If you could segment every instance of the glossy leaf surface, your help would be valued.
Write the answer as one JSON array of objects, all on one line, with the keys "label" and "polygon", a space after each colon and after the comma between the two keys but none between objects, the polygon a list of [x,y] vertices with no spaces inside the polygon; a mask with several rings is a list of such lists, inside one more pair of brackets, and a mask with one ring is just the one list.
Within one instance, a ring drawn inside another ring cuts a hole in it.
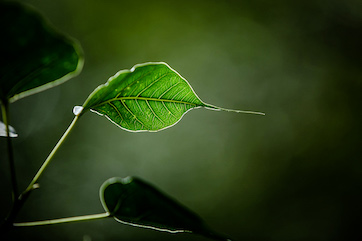
[{"label": "glossy leaf surface", "polygon": [[112,77],[104,84],[95,89],[88,98],[83,105],[85,111],[89,109],[101,115],[105,116],[114,123],[124,129],[130,131],[157,131],[171,126],[177,123],[186,112],[194,108],[204,107],[216,110],[222,110],[238,112],[246,112],[225,109],[204,103],[196,94],[186,80],[174,70],[165,63],[160,62],[158,63],[148,63],[136,65],[130,70],[122,70]]},{"label": "glossy leaf surface", "polygon": [[80,47],[73,41],[61,34],[57,32],[35,11],[29,7],[16,3],[0,2],[0,27],[1,31],[0,50],[0,99],[4,101],[8,101],[12,102],[18,99],[46,89],[62,83],[78,73],[81,69],[83,61],[80,52]]},{"label": "glossy leaf surface", "polygon": [[146,64],[137,65],[130,70],[124,70],[119,72],[114,76],[110,78],[106,84],[100,86],[92,93],[83,106],[85,110],[90,109],[102,115],[104,115],[113,122],[126,130],[135,131],[156,131],[170,126],[176,123],[188,110],[205,105],[196,95],[186,80],[164,63],[150,63]]},{"label": "glossy leaf surface", "polygon": [[174,233],[183,232],[189,232],[202,235],[217,240],[230,240],[215,233],[207,227],[200,217],[171,198],[161,192],[149,184],[137,178],[119,178],[115,177],[107,180],[102,186],[100,190],[101,200],[104,208],[108,212],[119,222],[130,225]]}]

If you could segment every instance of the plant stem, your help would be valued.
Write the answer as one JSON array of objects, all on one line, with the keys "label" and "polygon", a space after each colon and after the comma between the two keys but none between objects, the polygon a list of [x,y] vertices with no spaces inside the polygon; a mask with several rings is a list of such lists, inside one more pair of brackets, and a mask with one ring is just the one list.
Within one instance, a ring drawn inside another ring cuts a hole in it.
[{"label": "plant stem", "polygon": [[80,216],[64,218],[48,220],[40,221],[28,222],[18,223],[14,223],[13,226],[16,227],[25,227],[38,226],[47,225],[64,223],[75,222],[83,221],[94,220],[99,219],[106,218],[110,217],[110,213],[107,212],[107,213],[96,214]]},{"label": "plant stem", "polygon": [[23,193],[22,195],[24,195],[31,191],[35,188],[37,180],[38,180],[46,168],[49,164],[53,157],[65,140],[75,125],[79,117],[80,116],[75,116],[75,117],[72,122],[69,126],[68,128],[61,138],[46,159],[36,174],[31,182]]},{"label": "plant stem", "polygon": [[3,101],[1,102],[2,116],[3,120],[6,130],[7,147],[8,157],[10,170],[12,189],[12,196],[13,204],[17,198],[19,194],[18,191],[18,187],[17,183],[15,166],[13,150],[9,127],[9,107],[8,102]]},{"label": "plant stem", "polygon": [[13,223],[18,213],[33,190],[39,187],[40,186],[36,183],[54,156],[57,151],[63,143],[75,125],[79,117],[77,114],[61,138],[46,159],[34,177],[31,182],[25,190],[20,196],[16,195],[13,204],[12,208],[10,212],[5,220],[4,224],[1,225],[1,228],[7,231],[12,227],[13,227],[12,223]]}]

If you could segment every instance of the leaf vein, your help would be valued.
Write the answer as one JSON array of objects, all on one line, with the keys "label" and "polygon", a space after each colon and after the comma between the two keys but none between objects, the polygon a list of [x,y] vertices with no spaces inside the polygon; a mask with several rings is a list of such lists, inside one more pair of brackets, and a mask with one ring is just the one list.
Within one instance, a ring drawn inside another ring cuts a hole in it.
[{"label": "leaf vein", "polygon": [[126,123],[128,127],[130,127],[126,121],[124,121],[124,119],[119,111],[116,107],[115,105],[110,102],[108,103],[111,107],[112,108],[117,112],[117,114],[120,116],[121,120],[120,124],[121,126],[122,122],[125,122]]},{"label": "leaf vein", "polygon": [[176,117],[167,107],[163,101],[162,103],[164,107],[172,116],[176,118]]},{"label": "leaf vein", "polygon": [[155,80],[150,84],[142,90],[141,91],[141,92],[136,95],[138,97],[145,91],[150,88],[150,87],[161,79],[170,74],[172,73],[169,73],[171,72],[167,73],[161,76]]},{"label": "leaf vein", "polygon": [[[120,91],[121,92],[117,94],[115,98],[118,98],[123,92],[123,91],[129,87],[130,87],[137,83],[137,81],[138,81],[144,77],[151,74],[153,72],[151,71],[147,72],[146,74],[142,74],[139,78],[135,79],[128,85]],[[129,95],[130,97],[133,93],[137,88],[134,88]]]},{"label": "leaf vein", "polygon": [[135,114],[130,110],[124,101],[120,100],[121,103],[126,109],[135,119],[136,120],[141,124],[144,126],[143,122],[139,120]]},{"label": "leaf vein", "polygon": [[183,90],[187,87],[184,87],[184,88],[175,94],[171,99],[172,100],[174,100],[175,97],[183,91],[185,91]]},{"label": "leaf vein", "polygon": [[[162,124],[165,124],[163,120],[162,122],[162,120],[155,112],[147,100],[146,101],[146,102],[151,111],[156,118],[157,116],[157,120],[158,118]],[[155,120],[151,121],[154,122],[154,121]]]},{"label": "leaf vein", "polygon": [[164,95],[173,88],[179,84],[181,83],[179,82],[177,82],[177,83],[173,85],[165,91],[163,91],[165,92],[161,94],[158,98],[159,99],[161,99],[163,96]]}]

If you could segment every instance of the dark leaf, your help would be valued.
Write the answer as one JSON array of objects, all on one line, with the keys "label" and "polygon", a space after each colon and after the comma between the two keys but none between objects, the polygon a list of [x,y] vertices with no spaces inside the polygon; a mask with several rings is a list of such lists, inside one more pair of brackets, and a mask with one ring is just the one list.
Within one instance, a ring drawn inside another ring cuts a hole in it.
[{"label": "dark leaf", "polygon": [[106,211],[110,213],[119,222],[130,225],[174,233],[183,232],[188,232],[202,235],[213,239],[227,241],[228,239],[214,232],[202,221],[200,217],[173,199],[164,194],[149,184],[140,179],[131,177],[123,178],[114,177],[109,179],[101,186],[100,195],[102,203]]},{"label": "dark leaf", "polygon": [[83,59],[81,56],[80,46],[69,38],[57,32],[35,11],[31,8],[17,3],[0,2],[0,28],[1,32],[0,49],[0,100],[13,102],[20,98],[36,93],[60,84],[79,73],[83,64]]}]

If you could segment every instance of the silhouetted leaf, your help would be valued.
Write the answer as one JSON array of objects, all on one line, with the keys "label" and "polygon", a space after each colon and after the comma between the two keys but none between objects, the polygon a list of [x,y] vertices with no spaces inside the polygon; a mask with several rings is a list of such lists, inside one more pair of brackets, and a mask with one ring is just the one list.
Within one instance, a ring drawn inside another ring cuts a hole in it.
[{"label": "silhouetted leaf", "polygon": [[214,232],[207,227],[200,217],[171,198],[162,193],[149,184],[137,178],[132,177],[122,178],[113,177],[109,179],[101,186],[100,193],[102,203],[104,208],[108,212],[119,222],[130,225],[174,233],[183,232],[188,232],[202,235],[213,239],[227,241],[228,239]]},{"label": "silhouetted leaf", "polygon": [[18,99],[44,90],[60,84],[79,73],[83,64],[83,60],[80,54],[80,46],[72,40],[57,32],[36,12],[32,8],[16,3],[0,2],[0,28],[1,32],[0,49],[0,100],[13,102]]},{"label": "silhouetted leaf", "polygon": [[254,112],[231,110],[218,107],[204,103],[195,93],[189,83],[174,70],[165,63],[148,63],[135,65],[131,70],[122,70],[112,77],[104,84],[97,87],[87,99],[83,105],[85,111],[89,109],[99,114],[106,116],[108,119],[123,129],[130,131],[157,131],[171,126],[177,123],[187,111],[195,108],[204,107],[215,110],[221,110],[245,113],[263,114]]}]

